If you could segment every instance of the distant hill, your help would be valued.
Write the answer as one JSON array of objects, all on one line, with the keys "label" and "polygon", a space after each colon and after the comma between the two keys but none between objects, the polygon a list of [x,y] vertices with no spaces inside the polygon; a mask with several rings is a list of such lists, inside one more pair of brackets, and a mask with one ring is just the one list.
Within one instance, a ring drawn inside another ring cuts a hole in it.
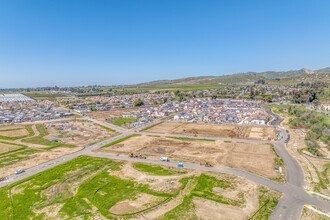
[{"label": "distant hill", "polygon": [[133,86],[144,88],[148,87],[152,88],[165,87],[178,87],[185,85],[214,85],[243,84],[252,84],[259,80],[264,80],[270,83],[278,81],[284,84],[287,82],[291,84],[296,82],[300,82],[308,79],[311,80],[322,80],[321,76],[325,74],[327,80],[329,79],[328,75],[330,74],[330,66],[322,69],[316,70],[312,70],[305,68],[299,70],[281,71],[250,72],[229,75],[217,76],[211,76],[191,77],[179,79],[171,80],[161,80],[138,84]]}]

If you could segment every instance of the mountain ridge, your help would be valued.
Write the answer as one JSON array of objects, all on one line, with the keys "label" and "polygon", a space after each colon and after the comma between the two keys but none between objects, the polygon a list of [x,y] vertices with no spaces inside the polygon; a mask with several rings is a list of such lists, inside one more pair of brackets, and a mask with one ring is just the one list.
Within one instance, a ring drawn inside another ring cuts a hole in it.
[{"label": "mountain ridge", "polygon": [[158,80],[137,84],[135,85],[139,87],[154,86],[168,85],[201,84],[235,84],[244,82],[245,83],[250,83],[255,82],[259,80],[275,80],[292,79],[301,77],[305,75],[310,76],[321,74],[330,74],[330,67],[326,67],[321,69],[316,70],[312,70],[307,68],[303,68],[298,70],[280,71],[274,71],[252,72],[238,73],[219,76],[203,76],[189,77],[177,79],[169,80]]}]

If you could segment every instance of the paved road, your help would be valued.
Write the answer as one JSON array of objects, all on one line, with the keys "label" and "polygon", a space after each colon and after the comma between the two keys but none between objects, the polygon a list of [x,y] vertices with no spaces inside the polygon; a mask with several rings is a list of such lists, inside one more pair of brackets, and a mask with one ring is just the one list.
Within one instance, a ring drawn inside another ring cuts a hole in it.
[{"label": "paved road", "polygon": [[[194,163],[185,162],[184,167],[191,169],[199,169],[209,171],[232,174],[238,176],[248,179],[252,181],[283,193],[283,198],[280,199],[278,204],[269,219],[299,219],[300,217],[303,206],[307,204],[315,206],[324,210],[330,212],[330,202],[322,199],[318,197],[307,194],[303,187],[304,185],[304,177],[302,169],[298,163],[287,151],[283,140],[285,140],[287,135],[285,131],[281,129],[284,137],[281,141],[275,142],[271,142],[256,140],[232,139],[209,137],[196,137],[184,135],[161,134],[157,133],[155,135],[165,136],[199,138],[236,141],[252,143],[273,143],[276,151],[283,159],[286,166],[286,174],[287,184],[282,184],[278,183],[261,176],[239,169],[224,167],[204,167]],[[111,128],[118,131],[123,132],[119,135],[108,139],[93,145],[89,146],[82,150],[69,155],[64,156],[30,168],[26,170],[26,172],[20,175],[12,175],[8,176],[6,182],[0,182],[0,188],[10,184],[31,176],[71,160],[79,156],[84,155],[129,161],[142,161],[147,163],[165,165],[176,167],[178,162],[176,161],[164,162],[157,159],[148,158],[144,160],[129,157],[121,155],[118,156],[113,154],[103,153],[94,153],[92,151],[114,141],[135,133],[131,130],[127,130],[123,128],[104,122],[99,121],[95,119],[89,119],[95,122]],[[278,119],[273,121],[273,126],[279,127],[281,119],[277,114],[273,116]],[[136,132],[140,134],[154,134],[156,133],[140,132]]]}]

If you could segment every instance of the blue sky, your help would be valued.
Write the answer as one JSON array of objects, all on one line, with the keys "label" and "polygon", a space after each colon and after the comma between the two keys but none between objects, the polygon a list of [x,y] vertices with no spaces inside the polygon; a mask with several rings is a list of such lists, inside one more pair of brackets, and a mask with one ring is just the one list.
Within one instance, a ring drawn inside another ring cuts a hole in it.
[{"label": "blue sky", "polygon": [[202,0],[198,1],[190,0],[87,0],[0,0],[0,88],[18,87],[100,85],[128,84],[163,79],[172,79],[192,76],[219,75],[250,71],[287,70],[305,68],[316,69],[330,66],[330,1],[325,0],[297,1],[278,0],[274,1],[234,0]]}]

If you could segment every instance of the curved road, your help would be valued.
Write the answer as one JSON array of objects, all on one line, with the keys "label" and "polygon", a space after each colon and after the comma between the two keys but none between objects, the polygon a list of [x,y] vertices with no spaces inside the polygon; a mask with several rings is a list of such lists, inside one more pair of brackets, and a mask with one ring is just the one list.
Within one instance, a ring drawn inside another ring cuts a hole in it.
[{"label": "curved road", "polygon": [[[283,197],[280,199],[278,204],[269,219],[280,219],[291,220],[299,219],[304,205],[313,205],[326,211],[330,212],[330,202],[306,193],[304,189],[304,174],[299,164],[286,150],[284,141],[287,136],[286,130],[280,128],[279,124],[282,120],[279,116],[271,112],[274,116],[275,120],[271,124],[281,130],[281,132],[284,136],[281,141],[271,142],[256,140],[232,139],[209,137],[196,137],[184,135],[161,134],[157,133],[156,135],[165,136],[180,137],[199,138],[236,141],[252,143],[269,143],[274,144],[274,148],[278,154],[283,160],[285,164],[286,184],[281,184],[266,178],[250,172],[238,169],[225,167],[205,167],[198,164],[185,162],[184,166],[189,169],[199,169],[209,171],[231,174],[242,177],[267,187],[283,193]],[[106,153],[95,153],[91,151],[98,149],[107,144],[127,136],[135,133],[129,130],[104,122],[99,121],[95,119],[89,119],[95,122],[111,128],[118,131],[122,132],[121,134],[98,143],[88,146],[82,150],[38,165],[27,169],[26,172],[20,175],[11,175],[6,178],[8,179],[0,183],[0,187],[3,187],[51,168],[64,163],[82,155],[130,161],[137,161],[141,162],[141,159],[131,158],[126,156]],[[164,162],[157,159],[147,158],[143,162],[154,164],[165,165],[176,167],[178,162],[176,161]],[[136,133],[149,135],[156,133],[140,132],[136,132]]]}]

